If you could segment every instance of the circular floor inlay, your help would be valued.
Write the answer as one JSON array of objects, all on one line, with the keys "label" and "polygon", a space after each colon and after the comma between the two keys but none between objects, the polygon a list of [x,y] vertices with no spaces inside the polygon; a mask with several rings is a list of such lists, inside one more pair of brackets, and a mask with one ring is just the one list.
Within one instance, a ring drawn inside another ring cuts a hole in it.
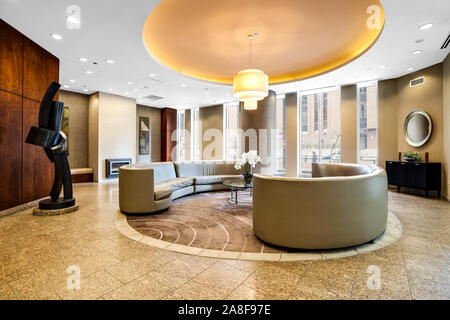
[{"label": "circular floor inlay", "polygon": [[313,260],[345,257],[376,250],[395,242],[401,235],[402,230],[400,222],[394,214],[389,213],[386,232],[375,240],[373,244],[364,244],[359,246],[336,250],[314,251],[305,251],[276,247],[262,242],[254,235],[252,227],[252,211],[251,198],[249,192],[239,192],[239,204],[230,201],[230,192],[215,192],[194,195],[175,200],[169,210],[159,214],[149,215],[126,216],[120,212],[117,214],[116,227],[123,234],[132,239],[152,246],[182,253],[219,258],[250,260],[279,261]]}]

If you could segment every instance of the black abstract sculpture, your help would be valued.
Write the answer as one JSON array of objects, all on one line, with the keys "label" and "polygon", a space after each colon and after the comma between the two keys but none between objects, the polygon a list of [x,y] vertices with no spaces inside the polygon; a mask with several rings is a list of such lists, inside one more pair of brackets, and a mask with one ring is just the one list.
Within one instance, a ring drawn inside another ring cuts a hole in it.
[{"label": "black abstract sculpture", "polygon": [[[61,85],[53,81],[48,88],[44,96],[40,106],[39,117],[39,127],[31,127],[25,142],[31,144],[38,146],[43,147],[49,159],[55,165],[55,174],[53,186],[49,198],[40,201],[39,205],[39,209],[44,210],[53,210],[71,207],[75,205],[75,200],[73,197],[72,182],[69,165],[66,153],[66,136],[60,131],[64,108],[63,102],[52,101],[54,97]],[[59,198],[60,192],[64,185],[64,198]]]}]

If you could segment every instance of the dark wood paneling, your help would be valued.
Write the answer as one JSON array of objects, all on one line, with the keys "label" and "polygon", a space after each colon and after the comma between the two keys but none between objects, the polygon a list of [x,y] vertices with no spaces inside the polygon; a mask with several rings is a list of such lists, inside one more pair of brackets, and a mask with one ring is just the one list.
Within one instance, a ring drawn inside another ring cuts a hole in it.
[{"label": "dark wood paneling", "polygon": [[[43,148],[29,144],[23,143],[23,163],[22,170],[23,178],[22,197],[24,203],[37,199],[48,196],[50,192],[53,181],[53,165],[49,160],[44,152]],[[31,126],[37,126],[40,103],[23,97],[23,142],[25,139]]]},{"label": "dark wood paneling", "polygon": [[42,148],[26,144],[25,139],[31,125],[37,125],[40,101],[51,81],[59,81],[59,60],[54,56],[27,38],[2,20],[0,20],[0,210],[5,209],[40,198],[48,196],[53,182],[53,167]]},{"label": "dark wood paneling", "polygon": [[22,144],[22,100],[21,96],[0,90],[0,157],[0,211],[21,204],[22,176],[22,152],[21,148]]},{"label": "dark wood paneling", "polygon": [[70,177],[72,177],[72,183],[76,183],[91,182],[93,181],[93,173],[86,173],[84,174],[74,174]]},{"label": "dark wood paneling", "polygon": [[20,95],[22,95],[22,74],[23,52],[23,36],[10,26],[0,19],[0,89],[3,90]]},{"label": "dark wood paneling", "polygon": [[173,132],[177,129],[177,109],[165,108],[161,112],[161,161],[172,161],[171,152],[176,146],[176,141],[172,141],[171,137]]},{"label": "dark wood paneling", "polygon": [[[49,85],[53,81],[59,81],[59,60],[55,57],[26,37],[24,39],[24,43],[23,88],[23,96],[36,101],[40,101]],[[58,96],[56,96],[54,100],[58,100]]]}]

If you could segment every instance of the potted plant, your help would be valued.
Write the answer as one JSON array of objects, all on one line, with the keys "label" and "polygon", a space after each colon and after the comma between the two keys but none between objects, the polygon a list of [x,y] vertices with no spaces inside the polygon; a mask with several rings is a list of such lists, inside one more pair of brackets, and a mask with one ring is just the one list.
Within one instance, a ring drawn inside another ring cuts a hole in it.
[{"label": "potted plant", "polygon": [[416,152],[405,152],[404,155],[403,159],[406,161],[411,162],[418,162],[422,160],[422,157],[420,153]]},{"label": "potted plant", "polygon": [[247,185],[251,184],[253,176],[252,172],[252,168],[253,168],[257,165],[255,164],[262,162],[260,157],[258,155],[256,150],[251,150],[247,153],[243,153],[236,159],[235,164],[235,169],[240,170],[243,166],[244,168],[244,172],[243,174],[244,180],[246,184]]}]

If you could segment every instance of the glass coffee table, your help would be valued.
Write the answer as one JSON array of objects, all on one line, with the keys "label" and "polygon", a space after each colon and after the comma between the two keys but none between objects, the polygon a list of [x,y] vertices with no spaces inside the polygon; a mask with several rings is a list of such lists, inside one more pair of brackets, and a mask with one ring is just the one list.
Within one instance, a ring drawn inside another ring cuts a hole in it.
[{"label": "glass coffee table", "polygon": [[243,179],[229,179],[231,180],[226,180],[223,182],[224,186],[229,187],[231,191],[231,199],[233,200],[234,197],[235,204],[238,204],[238,191],[241,190],[245,190],[250,189],[252,195],[252,189],[253,187],[251,183],[250,184],[246,184]]}]

